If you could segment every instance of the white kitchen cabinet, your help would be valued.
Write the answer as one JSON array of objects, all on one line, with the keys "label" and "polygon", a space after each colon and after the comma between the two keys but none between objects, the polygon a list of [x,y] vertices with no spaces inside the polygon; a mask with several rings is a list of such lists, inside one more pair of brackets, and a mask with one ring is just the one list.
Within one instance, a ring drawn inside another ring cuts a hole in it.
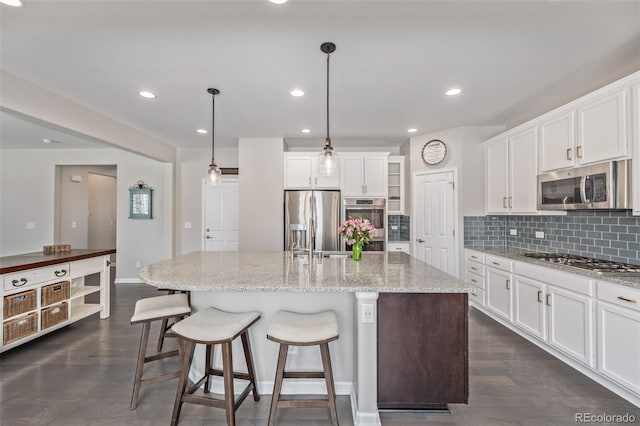
[{"label": "white kitchen cabinet", "polygon": [[285,179],[284,185],[285,189],[339,189],[340,183],[340,168],[338,167],[337,173],[328,177],[318,175],[317,153],[284,153],[284,159],[285,169],[284,173]]},{"label": "white kitchen cabinet", "polygon": [[502,137],[496,142],[488,144],[486,148],[486,162],[487,178],[486,182],[487,214],[524,213],[537,213],[536,191],[537,185],[537,127],[532,127],[510,135],[506,138]]},{"label": "white kitchen cabinet", "polygon": [[550,345],[589,366],[594,367],[593,348],[593,303],[592,298],[557,287],[549,285],[545,299],[548,309],[549,332],[548,341]]},{"label": "white kitchen cabinet", "polygon": [[540,132],[538,145],[539,155],[539,172],[544,172],[616,159],[628,158],[630,153],[627,128],[629,115],[627,108],[628,89],[622,84],[617,84],[614,88],[606,88],[588,95],[554,112],[547,114],[540,122]]},{"label": "white kitchen cabinet", "polygon": [[466,256],[466,281],[472,285],[473,285],[473,290],[469,295],[469,299],[472,304],[477,306],[484,307],[486,304],[485,299],[486,295],[485,286],[485,268],[484,264],[485,258],[484,254],[473,250],[466,250],[467,255]]},{"label": "white kitchen cabinet", "polygon": [[[640,183],[640,84],[635,84],[632,88],[632,105],[631,109],[632,127],[632,144],[634,163],[632,166],[633,182]],[[631,186],[633,193],[632,197],[633,207],[633,215],[640,215],[640,184],[636,184]]]},{"label": "white kitchen cabinet", "polygon": [[598,352],[598,371],[616,382],[632,391],[640,394],[640,291],[602,282],[598,282],[597,318]]},{"label": "white kitchen cabinet", "polygon": [[526,277],[514,276],[514,324],[536,337],[542,340],[546,340],[547,336],[547,319],[544,301],[547,289],[545,284]]},{"label": "white kitchen cabinet", "polygon": [[388,163],[388,153],[370,153],[372,154],[354,155],[340,155],[341,167],[342,172],[340,176],[341,188],[344,197],[387,197]]},{"label": "white kitchen cabinet", "polygon": [[570,111],[562,112],[542,121],[539,126],[539,139],[538,143],[539,159],[539,172],[555,170],[573,166],[574,164],[574,156],[573,152],[575,144],[575,111]]},{"label": "white kitchen cabinet", "polygon": [[597,98],[578,108],[578,123],[577,142],[575,154],[577,164],[587,164],[612,159],[626,157],[628,148],[627,141],[627,115],[626,110],[628,90],[624,89]]},{"label": "white kitchen cabinet", "polygon": [[501,317],[511,322],[513,309],[512,306],[512,297],[511,288],[512,276],[510,272],[504,271],[496,268],[486,267],[486,307]]},{"label": "white kitchen cabinet", "polygon": [[388,160],[388,214],[399,215],[404,215],[404,196],[405,192],[404,175],[404,156],[390,156]]}]

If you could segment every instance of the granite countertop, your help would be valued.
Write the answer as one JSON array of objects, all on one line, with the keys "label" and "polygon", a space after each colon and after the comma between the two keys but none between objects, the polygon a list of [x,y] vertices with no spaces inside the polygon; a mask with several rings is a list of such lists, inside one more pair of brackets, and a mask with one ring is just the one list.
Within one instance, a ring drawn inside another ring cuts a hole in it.
[{"label": "granite countertop", "polygon": [[195,252],[149,265],[141,269],[139,277],[147,283],[161,288],[196,291],[281,291],[304,292],[393,292],[416,293],[466,293],[472,290],[471,285],[404,253],[364,252],[361,261],[355,261],[350,258],[324,258],[320,261],[315,257],[310,265],[307,258],[294,258],[290,252]]},{"label": "granite countertop", "polygon": [[116,249],[74,249],[69,252],[64,252],[52,254],[45,254],[42,252],[36,252],[10,256],[0,257],[0,274],[21,271],[34,268],[53,265],[65,262],[69,262],[94,257],[116,253]]},{"label": "granite countertop", "polygon": [[465,248],[522,262],[529,263],[565,272],[573,273],[579,275],[589,278],[616,284],[623,285],[640,289],[640,274],[610,273],[600,273],[580,268],[559,264],[554,264],[541,260],[529,258],[524,256],[525,253],[533,253],[537,251],[504,246],[495,247],[475,246],[470,245]]}]

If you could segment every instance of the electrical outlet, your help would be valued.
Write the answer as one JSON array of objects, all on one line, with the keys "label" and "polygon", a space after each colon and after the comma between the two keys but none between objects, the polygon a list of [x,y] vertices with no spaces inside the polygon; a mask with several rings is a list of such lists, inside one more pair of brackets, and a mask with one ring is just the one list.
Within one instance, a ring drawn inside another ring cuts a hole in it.
[{"label": "electrical outlet", "polygon": [[362,323],[374,323],[374,305],[372,304],[363,304],[362,306],[362,310],[361,314],[362,318]]},{"label": "electrical outlet", "polygon": [[72,221],[71,223],[71,227],[73,228],[77,228],[77,223],[76,221]]},{"label": "electrical outlet", "polygon": [[36,224],[33,222],[27,222],[26,225],[26,229],[30,229],[32,230],[36,228]]},{"label": "electrical outlet", "polygon": [[289,346],[288,349],[288,355],[297,355],[298,351],[298,347],[296,346]]},{"label": "electrical outlet", "polygon": [[545,232],[540,231],[536,231],[535,234],[535,238],[542,239],[543,239],[545,234],[543,233]]},{"label": "electrical outlet", "polygon": [[513,236],[517,236],[518,232],[517,233],[517,229],[510,229],[510,235]]},{"label": "electrical outlet", "polygon": [[187,229],[191,229],[192,227],[192,223],[187,221],[187,222],[184,223],[184,228]]},{"label": "electrical outlet", "polygon": [[392,225],[391,228],[393,230],[397,230],[398,228],[398,226],[396,225]]},{"label": "electrical outlet", "polygon": [[135,264],[135,266],[138,270],[141,266],[141,262],[140,261],[136,261]]}]

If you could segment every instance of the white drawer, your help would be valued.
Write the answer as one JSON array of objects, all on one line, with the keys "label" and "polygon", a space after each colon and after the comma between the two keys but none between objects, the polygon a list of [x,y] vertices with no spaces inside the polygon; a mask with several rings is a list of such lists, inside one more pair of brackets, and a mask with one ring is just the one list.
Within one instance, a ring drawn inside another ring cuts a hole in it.
[{"label": "white drawer", "polygon": [[606,301],[613,304],[640,312],[640,291],[623,285],[608,283],[599,281],[597,284],[597,295],[598,299]]},{"label": "white drawer", "polygon": [[97,257],[75,261],[72,263],[73,267],[73,278],[80,277],[100,272],[102,272],[105,266],[105,260],[103,256]]},{"label": "white drawer", "polygon": [[485,263],[485,254],[477,251],[467,249],[466,251],[467,255],[467,260],[481,263]]},{"label": "white drawer", "polygon": [[473,285],[482,289],[485,289],[485,278],[481,276],[477,275],[473,273],[468,273],[467,276],[467,282]]},{"label": "white drawer", "polygon": [[24,288],[43,283],[58,281],[61,279],[70,277],[70,267],[69,263],[65,263],[46,267],[30,269],[18,272],[11,273],[4,275],[3,279],[4,281],[3,287],[5,291],[9,291]]},{"label": "white drawer", "polygon": [[387,252],[403,252],[407,254],[410,254],[410,243],[408,242],[388,242],[387,245]]},{"label": "white drawer", "polygon": [[487,267],[491,267],[499,269],[510,272],[514,271],[513,270],[513,261],[502,257],[490,255],[486,255],[485,260],[485,264]]},{"label": "white drawer", "polygon": [[467,264],[467,272],[473,274],[480,275],[478,276],[484,277],[485,275],[485,266],[479,263],[472,261],[468,261]]},{"label": "white drawer", "polygon": [[485,292],[483,289],[475,288],[469,294],[469,299],[479,305],[484,307],[485,305]]}]

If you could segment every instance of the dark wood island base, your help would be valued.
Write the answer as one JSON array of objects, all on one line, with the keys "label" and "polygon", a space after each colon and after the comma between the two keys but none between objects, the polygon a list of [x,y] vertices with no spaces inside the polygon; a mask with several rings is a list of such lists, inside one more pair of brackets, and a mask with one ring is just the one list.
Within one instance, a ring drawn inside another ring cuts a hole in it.
[{"label": "dark wood island base", "polygon": [[381,293],[378,300],[378,409],[446,411],[448,403],[467,403],[469,390],[468,373],[468,295],[464,293]]}]

